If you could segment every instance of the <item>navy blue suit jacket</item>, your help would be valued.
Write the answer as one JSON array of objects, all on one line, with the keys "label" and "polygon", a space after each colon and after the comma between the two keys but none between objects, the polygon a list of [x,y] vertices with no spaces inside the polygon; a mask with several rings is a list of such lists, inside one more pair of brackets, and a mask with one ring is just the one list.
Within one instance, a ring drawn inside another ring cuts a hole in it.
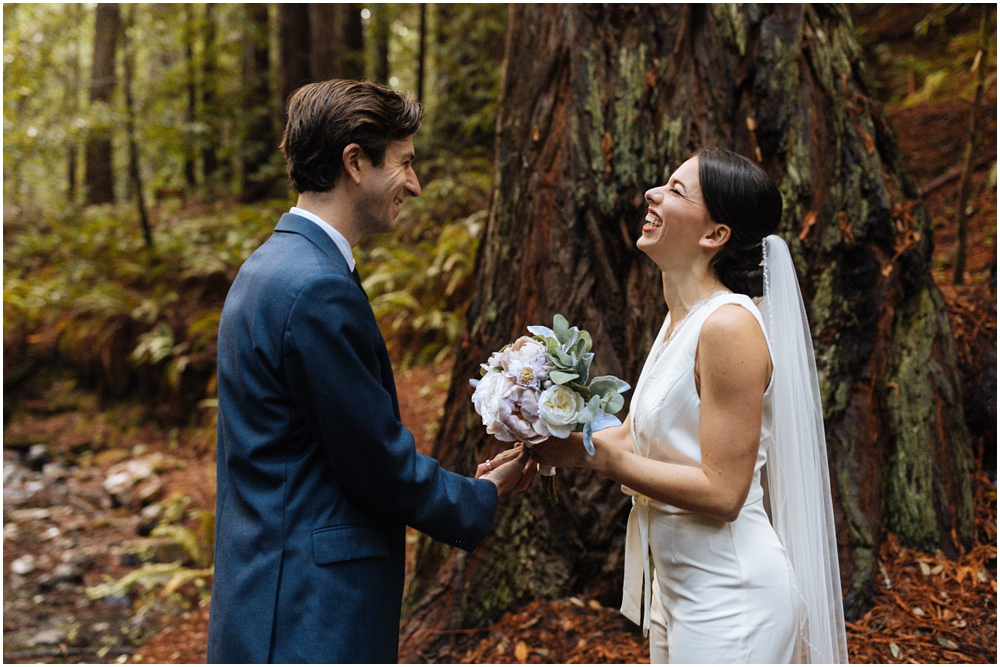
[{"label": "navy blue suit jacket", "polygon": [[311,220],[285,213],[270,238],[243,265],[229,293],[221,318],[218,342],[218,384],[219,390],[215,564],[207,655],[209,662],[242,663],[275,662],[396,662],[404,572],[405,526],[410,525],[442,542],[468,550],[474,549],[490,531],[498,503],[495,484],[447,472],[433,459],[417,454],[411,434],[401,424],[391,364],[370,306],[333,240]]}]

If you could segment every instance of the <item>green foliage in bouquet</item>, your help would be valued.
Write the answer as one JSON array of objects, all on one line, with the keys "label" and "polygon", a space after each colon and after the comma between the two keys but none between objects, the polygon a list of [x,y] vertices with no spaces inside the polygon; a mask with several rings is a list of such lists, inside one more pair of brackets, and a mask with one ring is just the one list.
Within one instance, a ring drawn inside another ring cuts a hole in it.
[{"label": "green foliage in bouquet", "polygon": [[615,414],[625,405],[622,393],[630,388],[628,384],[614,376],[607,375],[595,377],[588,383],[589,373],[594,354],[591,350],[593,343],[589,333],[576,327],[570,327],[565,317],[560,314],[555,314],[552,329],[542,326],[529,326],[528,330],[540,342],[546,346],[546,350],[556,369],[548,374],[553,383],[566,386],[581,395],[587,403],[578,416],[578,423],[583,424],[591,421],[602,414]]}]

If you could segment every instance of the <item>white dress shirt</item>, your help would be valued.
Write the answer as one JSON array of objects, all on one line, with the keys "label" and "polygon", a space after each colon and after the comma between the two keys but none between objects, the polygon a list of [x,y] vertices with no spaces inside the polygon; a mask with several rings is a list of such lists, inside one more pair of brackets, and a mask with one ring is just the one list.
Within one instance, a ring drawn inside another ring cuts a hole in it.
[{"label": "white dress shirt", "polygon": [[289,213],[303,217],[317,224],[335,243],[347,262],[349,270],[353,272],[355,268],[355,262],[350,244],[343,235],[328,223],[313,213],[297,207],[291,207]]}]

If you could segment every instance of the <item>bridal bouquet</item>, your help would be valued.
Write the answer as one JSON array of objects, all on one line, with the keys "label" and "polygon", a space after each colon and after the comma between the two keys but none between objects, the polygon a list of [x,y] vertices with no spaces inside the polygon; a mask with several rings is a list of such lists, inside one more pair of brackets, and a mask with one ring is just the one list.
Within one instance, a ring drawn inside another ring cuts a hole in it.
[{"label": "bridal bouquet", "polygon": [[[471,399],[489,434],[502,441],[536,444],[550,437],[565,438],[572,432],[583,432],[584,447],[590,456],[595,453],[591,435],[595,431],[622,423],[614,416],[624,405],[623,393],[631,388],[627,383],[611,375],[595,377],[588,384],[589,370],[593,357],[591,337],[588,332],[569,326],[565,318],[557,313],[552,327],[532,326],[526,327],[533,336],[523,336],[492,355],[481,367],[481,379],[469,381],[475,389]],[[545,483],[550,502],[556,503],[554,468],[544,466],[539,469]]]}]

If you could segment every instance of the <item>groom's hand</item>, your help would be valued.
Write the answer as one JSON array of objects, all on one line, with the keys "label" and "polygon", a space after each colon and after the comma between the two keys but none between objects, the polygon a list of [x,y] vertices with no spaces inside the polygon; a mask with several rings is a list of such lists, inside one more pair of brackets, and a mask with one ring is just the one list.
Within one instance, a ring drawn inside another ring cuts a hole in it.
[{"label": "groom's hand", "polygon": [[476,478],[489,480],[497,486],[498,494],[502,496],[508,493],[525,490],[537,471],[537,467],[522,444],[520,443],[516,446],[501,453],[477,467]]}]

